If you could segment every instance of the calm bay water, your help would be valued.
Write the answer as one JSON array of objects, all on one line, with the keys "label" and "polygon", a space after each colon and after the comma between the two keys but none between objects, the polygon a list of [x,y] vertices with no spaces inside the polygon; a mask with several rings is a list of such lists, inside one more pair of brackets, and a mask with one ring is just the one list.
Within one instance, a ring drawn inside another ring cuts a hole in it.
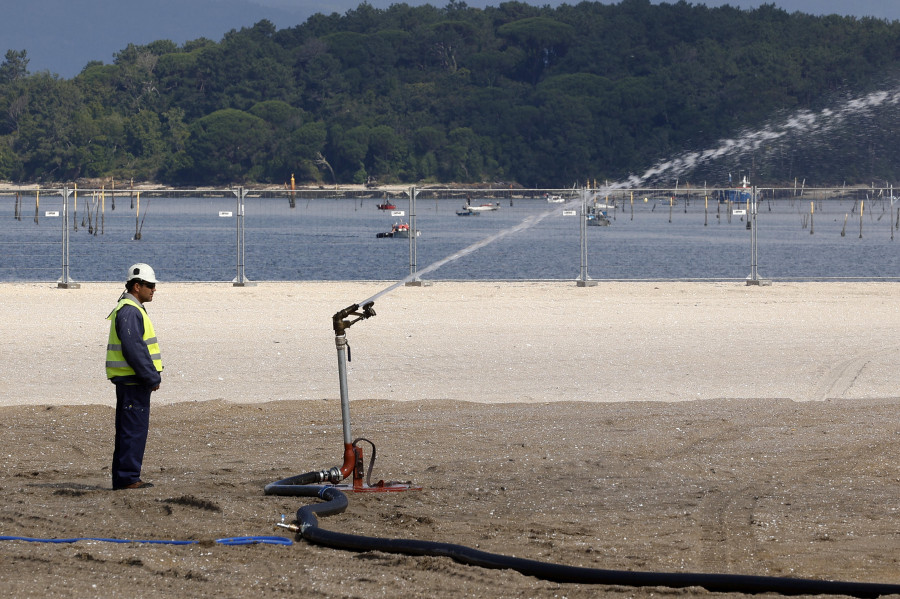
[{"label": "calm bay water", "polygon": [[[163,281],[231,281],[236,277],[237,252],[236,201],[228,198],[143,198],[139,210],[128,197],[116,199],[114,211],[108,198],[101,224],[87,220],[89,199],[80,197],[77,213],[69,204],[69,277],[75,281],[119,281],[127,265],[138,261],[152,264]],[[409,222],[409,202],[395,202],[402,215],[376,209],[377,199],[298,199],[292,209],[286,199],[246,198],[245,203],[245,276],[251,280],[399,280],[410,274],[410,245],[407,239],[379,239],[375,234],[388,231],[394,222]],[[588,275],[595,279],[744,279],[750,272],[750,236],[745,217],[728,214],[727,205],[696,199],[671,206],[655,198],[621,202],[608,227],[586,227]],[[502,199],[498,210],[474,216],[459,217],[460,200],[420,199],[417,203],[417,225],[421,232],[415,248],[418,270],[534,216],[552,211],[535,225],[508,235],[427,275],[426,279],[483,280],[576,279],[580,274],[580,218],[580,201],[556,205],[537,199]],[[802,199],[761,201],[758,216],[758,261],[760,278],[792,280],[841,278],[869,280],[900,278],[900,250],[891,235],[897,218],[888,200],[867,203],[861,220],[857,201],[832,199],[816,202],[810,232],[810,202]],[[62,198],[43,196],[36,212],[34,195],[22,200],[21,220],[14,218],[14,197],[0,196],[0,281],[57,281],[62,273]]]}]

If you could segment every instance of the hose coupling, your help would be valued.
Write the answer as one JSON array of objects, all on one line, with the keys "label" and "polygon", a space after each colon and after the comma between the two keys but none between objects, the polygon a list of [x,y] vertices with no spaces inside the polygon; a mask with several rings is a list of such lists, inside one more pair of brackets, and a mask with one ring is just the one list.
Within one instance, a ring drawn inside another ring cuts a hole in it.
[{"label": "hose coupling", "polygon": [[321,470],[321,471],[310,473],[315,475],[316,479],[310,482],[314,484],[319,483],[326,482],[334,484],[340,482],[343,478],[339,467],[331,467],[333,468]]},{"label": "hose coupling", "polygon": [[327,481],[335,484],[339,483],[343,478],[339,467],[333,467],[328,470],[322,471],[323,481]]},{"label": "hose coupling", "polygon": [[295,524],[291,524],[283,522],[276,522],[275,527],[289,530],[296,533],[300,531],[300,527]]},{"label": "hose coupling", "polygon": [[[345,330],[360,320],[375,316],[374,305],[374,301],[369,301],[361,306],[358,304],[354,304],[336,313],[333,317],[333,328],[337,336],[343,335]],[[351,320],[347,320],[350,316],[357,317]]]},{"label": "hose coupling", "polygon": [[281,528],[289,530],[296,533],[300,530],[299,526],[295,524],[290,524],[286,522],[286,516],[282,513],[280,521],[274,524],[275,528]]}]

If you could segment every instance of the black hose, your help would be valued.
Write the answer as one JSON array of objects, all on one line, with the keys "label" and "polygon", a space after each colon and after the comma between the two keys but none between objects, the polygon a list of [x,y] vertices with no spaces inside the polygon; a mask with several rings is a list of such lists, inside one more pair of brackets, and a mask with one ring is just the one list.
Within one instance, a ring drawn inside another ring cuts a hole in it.
[{"label": "black hose", "polygon": [[[316,493],[309,494],[305,485],[324,482],[324,472],[315,471],[297,475],[268,484],[264,489],[264,494],[269,495],[300,496],[317,496]],[[322,487],[312,487],[318,489]]]},{"label": "black hose", "polygon": [[775,593],[786,595],[815,594],[845,595],[864,598],[900,593],[900,584],[885,584],[727,574],[677,573],[627,571],[568,566],[490,553],[455,544],[403,539],[387,539],[333,532],[319,528],[316,514],[327,516],[343,512],[348,506],[347,496],[335,487],[287,483],[291,478],[266,486],[267,494],[319,497],[326,502],[301,507],[297,512],[298,535],[308,541],[338,549],[449,557],[460,563],[495,569],[511,569],[526,575],[562,583],[596,584],[640,587],[651,586],[678,588],[697,586],[712,592]]}]

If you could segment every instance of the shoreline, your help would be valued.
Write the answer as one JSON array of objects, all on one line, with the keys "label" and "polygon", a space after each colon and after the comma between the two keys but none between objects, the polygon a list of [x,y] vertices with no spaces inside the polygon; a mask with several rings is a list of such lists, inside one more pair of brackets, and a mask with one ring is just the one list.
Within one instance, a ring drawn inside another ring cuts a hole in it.
[{"label": "shoreline", "polygon": [[[437,189],[467,191],[471,190],[516,191],[538,190],[547,191],[574,191],[571,186],[531,188],[517,183],[392,183],[388,184],[320,183],[295,184],[293,191],[288,181],[281,184],[263,183],[239,183],[199,186],[172,186],[148,182],[132,183],[125,180],[116,180],[114,188],[109,185],[113,182],[108,179],[83,179],[77,181],[48,183],[14,183],[0,180],[0,193],[20,191],[55,190],[77,184],[79,190],[100,190],[102,186],[108,191],[118,193],[156,191],[183,192],[236,189],[240,187],[253,191],[286,192],[331,191],[346,192],[404,194],[412,187],[421,190]],[[620,190],[637,189],[670,189],[677,194],[696,193],[702,190],[739,189],[740,185],[687,186],[667,188],[656,185],[627,186],[621,183],[598,185],[594,182],[592,189],[616,189]],[[861,183],[850,185],[843,184],[824,185],[813,187],[805,186],[802,191],[809,194],[818,190],[828,190],[838,192],[885,189],[890,187],[874,187],[870,184]],[[771,183],[753,186],[758,188],[796,190],[796,186],[789,183]]]}]

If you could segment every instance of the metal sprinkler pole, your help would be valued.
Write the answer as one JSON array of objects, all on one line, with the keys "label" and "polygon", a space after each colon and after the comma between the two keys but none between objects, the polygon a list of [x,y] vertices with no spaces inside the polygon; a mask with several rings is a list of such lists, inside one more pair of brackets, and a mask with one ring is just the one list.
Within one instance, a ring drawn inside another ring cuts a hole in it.
[{"label": "metal sprinkler pole", "polygon": [[[330,470],[336,480],[342,480],[352,475],[352,485],[336,485],[340,489],[358,492],[382,492],[416,490],[421,490],[421,487],[413,486],[410,482],[382,481],[372,484],[368,481],[375,458],[375,446],[370,440],[361,438],[353,440],[351,432],[347,378],[347,363],[350,359],[350,352],[345,330],[357,322],[375,315],[374,301],[367,301],[362,306],[354,304],[340,311],[333,316],[333,326],[338,357],[339,382],[343,431],[344,459],[342,467]],[[361,440],[373,446],[368,473],[364,473],[363,449],[358,445]]]},{"label": "metal sprinkler pole", "polygon": [[341,409],[343,428],[343,440],[345,447],[353,444],[352,441],[349,406],[349,396],[347,380],[347,353],[348,345],[346,334],[341,334],[335,336],[335,342],[337,350]]}]

